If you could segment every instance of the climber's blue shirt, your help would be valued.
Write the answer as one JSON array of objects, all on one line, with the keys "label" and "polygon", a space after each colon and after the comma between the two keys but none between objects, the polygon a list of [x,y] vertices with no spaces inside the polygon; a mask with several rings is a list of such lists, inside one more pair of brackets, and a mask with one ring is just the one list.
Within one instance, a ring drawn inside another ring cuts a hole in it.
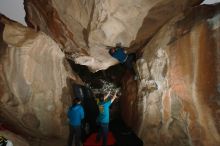
[{"label": "climber's blue shirt", "polygon": [[109,123],[109,108],[111,104],[111,100],[109,100],[102,102],[98,102],[99,114],[98,118],[98,122],[103,123]]},{"label": "climber's blue shirt", "polygon": [[80,104],[76,104],[76,105],[71,106],[68,111],[68,117],[70,121],[70,124],[73,126],[80,126],[81,124],[81,120],[84,119],[84,112],[83,108]]},{"label": "climber's blue shirt", "polygon": [[128,56],[124,51],[123,49],[119,47],[120,48],[116,48],[116,50],[112,55],[112,57],[116,58],[120,63],[124,63],[126,60]]}]

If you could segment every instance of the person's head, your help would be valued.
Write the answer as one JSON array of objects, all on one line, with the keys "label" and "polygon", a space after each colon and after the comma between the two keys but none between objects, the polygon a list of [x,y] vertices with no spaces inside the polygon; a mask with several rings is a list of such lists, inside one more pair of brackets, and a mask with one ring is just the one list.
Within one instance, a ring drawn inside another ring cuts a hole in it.
[{"label": "person's head", "polygon": [[104,95],[102,94],[98,94],[97,96],[101,103],[102,102],[104,101]]},{"label": "person's head", "polygon": [[116,48],[112,47],[109,51],[109,52],[112,56],[113,54],[116,50]]},{"label": "person's head", "polygon": [[80,104],[81,103],[81,99],[79,98],[74,98],[73,103],[74,104]]}]

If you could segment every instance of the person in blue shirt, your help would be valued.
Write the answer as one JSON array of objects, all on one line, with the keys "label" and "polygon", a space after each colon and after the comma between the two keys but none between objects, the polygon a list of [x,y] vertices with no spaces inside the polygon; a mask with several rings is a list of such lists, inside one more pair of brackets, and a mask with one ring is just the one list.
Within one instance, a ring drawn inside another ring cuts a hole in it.
[{"label": "person in blue shirt", "polygon": [[127,53],[122,47],[116,46],[117,47],[113,47],[109,50],[109,54],[116,59],[122,64],[126,62],[128,58],[128,54]]},{"label": "person in blue shirt", "polygon": [[73,102],[73,104],[68,110],[68,117],[70,125],[70,130],[69,135],[68,146],[72,146],[73,137],[75,134],[75,146],[80,146],[81,136],[81,122],[84,118],[84,110],[81,104],[81,100],[79,98],[75,98]]},{"label": "person in blue shirt", "polygon": [[99,101],[97,102],[99,110],[99,114],[97,120],[98,123],[100,127],[98,133],[96,137],[96,141],[98,142],[101,138],[102,136],[103,142],[103,144],[101,145],[106,146],[107,144],[108,128],[109,122],[109,110],[110,106],[117,97],[116,95],[117,93],[116,91],[114,95],[112,98],[109,97],[110,93],[110,91],[107,95],[103,96],[101,96]]},{"label": "person in blue shirt", "polygon": [[124,49],[124,48],[119,45],[116,45],[116,47],[111,47],[109,50],[109,54],[114,58],[120,62],[121,64],[125,65],[126,68],[132,72],[130,73],[133,73],[136,77],[137,79],[138,75],[137,77],[136,72],[134,66],[136,60],[136,56],[135,53],[127,54],[127,53]]},{"label": "person in blue shirt", "polygon": [[135,53],[132,53],[128,54],[126,50],[125,51],[124,47],[121,46],[121,43],[116,43],[116,46],[114,47],[108,47],[109,49],[109,53],[113,58],[117,59],[120,63],[125,65],[128,69],[132,69],[133,67],[133,66],[134,61],[135,63],[136,57]]}]

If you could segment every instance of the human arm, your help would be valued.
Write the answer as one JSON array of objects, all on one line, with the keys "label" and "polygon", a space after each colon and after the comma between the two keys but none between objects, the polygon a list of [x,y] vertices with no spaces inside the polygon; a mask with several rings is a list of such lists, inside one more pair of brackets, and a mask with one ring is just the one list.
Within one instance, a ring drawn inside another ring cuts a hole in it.
[{"label": "human arm", "polygon": [[107,95],[104,96],[104,100],[106,100],[110,94],[110,90]]},{"label": "human arm", "polygon": [[83,107],[81,107],[81,120],[84,119],[85,116]]},{"label": "human arm", "polygon": [[71,107],[68,108],[67,117],[69,118],[71,114]]},{"label": "human arm", "polygon": [[117,93],[116,91],[111,100],[111,102],[112,104],[117,97],[116,93],[117,95]]},{"label": "human arm", "polygon": [[123,51],[126,55],[127,53],[127,52],[124,48]]},{"label": "human arm", "polygon": [[127,51],[122,47],[120,47],[115,50],[117,50],[124,53],[125,54],[127,54]]}]

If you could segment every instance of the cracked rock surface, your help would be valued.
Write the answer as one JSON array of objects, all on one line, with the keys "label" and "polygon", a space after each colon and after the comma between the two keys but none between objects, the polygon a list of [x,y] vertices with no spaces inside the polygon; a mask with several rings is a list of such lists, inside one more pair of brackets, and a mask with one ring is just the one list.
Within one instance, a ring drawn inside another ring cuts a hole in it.
[{"label": "cracked rock surface", "polygon": [[[219,65],[220,67],[220,60],[219,56],[220,50],[220,32],[220,15],[219,11],[220,5],[214,6],[202,6],[196,7],[186,13],[183,13],[173,19],[161,28],[159,32],[156,34],[143,50],[143,55],[136,63],[138,72],[140,77],[136,84],[128,77],[124,77],[124,95],[122,101],[122,112],[124,119],[136,132],[143,141],[146,146],[197,146],[215,146],[220,145],[219,110],[220,110],[219,100],[220,94],[219,90],[220,74]],[[129,110],[129,114],[125,113]],[[138,90],[133,90],[135,88]]]},{"label": "cracked rock surface", "polygon": [[29,22],[29,26],[31,26],[37,30],[41,30],[50,36],[62,46],[62,50],[68,54],[76,63],[88,66],[92,71],[96,71],[108,68],[110,66],[117,63],[108,53],[106,46],[114,46],[120,41],[124,47],[129,47],[128,51],[133,52],[137,50],[137,48],[143,47],[156,31],[170,19],[178,13],[194,5],[199,4],[202,0],[146,0],[64,0],[46,0],[25,0],[27,12],[27,19]]},{"label": "cracked rock surface", "polygon": [[66,137],[67,131],[67,125],[65,125],[66,116],[65,109],[71,104],[70,95],[68,88],[68,80],[70,79],[81,82],[77,75],[73,73],[65,58],[65,56],[57,44],[43,32],[36,32],[17,23],[8,20],[3,17],[0,17],[1,38],[0,43],[1,47],[0,74],[0,100],[1,108],[0,106],[1,119],[5,121],[14,129],[28,135],[38,137],[50,137],[55,136],[61,138]]}]

